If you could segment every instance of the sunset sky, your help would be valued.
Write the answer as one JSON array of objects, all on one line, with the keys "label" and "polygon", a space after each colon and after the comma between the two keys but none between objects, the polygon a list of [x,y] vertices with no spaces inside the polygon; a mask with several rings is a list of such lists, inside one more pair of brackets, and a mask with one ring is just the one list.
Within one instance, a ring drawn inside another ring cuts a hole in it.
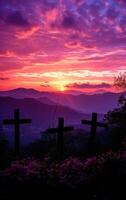
[{"label": "sunset sky", "polygon": [[21,87],[52,91],[65,90],[80,90],[84,91],[91,90],[112,90],[113,77],[126,70],[126,0],[0,0],[0,89],[3,90],[11,89]]}]

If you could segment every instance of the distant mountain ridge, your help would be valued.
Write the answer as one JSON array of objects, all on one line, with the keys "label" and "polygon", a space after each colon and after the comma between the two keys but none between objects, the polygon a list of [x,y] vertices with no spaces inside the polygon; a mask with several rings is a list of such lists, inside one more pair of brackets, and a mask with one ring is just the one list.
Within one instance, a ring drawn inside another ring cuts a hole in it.
[{"label": "distant mountain ridge", "polygon": [[31,89],[22,88],[18,88],[16,89],[5,91],[0,91],[0,96],[8,96],[16,98],[19,98],[32,97],[34,96],[36,98],[40,97],[41,92],[38,91],[34,89],[30,88]]},{"label": "distant mountain ridge", "polygon": [[117,93],[107,92],[103,93],[93,94],[88,95],[83,93],[83,94],[74,95],[69,93],[53,92],[41,92],[34,89],[31,89],[19,88],[17,89],[12,90],[8,91],[0,91],[0,96],[18,98],[16,99],[33,98],[38,100],[42,103],[45,103],[49,105],[61,105],[66,106],[75,110],[79,112],[88,113],[95,112],[102,113],[106,113],[107,111],[112,109],[116,107],[118,99],[121,94],[126,94],[126,92],[124,93]]}]

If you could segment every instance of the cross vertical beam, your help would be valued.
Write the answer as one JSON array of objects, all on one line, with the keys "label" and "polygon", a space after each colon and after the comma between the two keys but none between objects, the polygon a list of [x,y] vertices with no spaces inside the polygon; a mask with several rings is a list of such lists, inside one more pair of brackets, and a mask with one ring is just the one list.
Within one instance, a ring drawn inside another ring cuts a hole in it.
[{"label": "cross vertical beam", "polygon": [[92,113],[92,123],[90,135],[89,142],[89,153],[92,154],[94,152],[95,148],[95,140],[96,136],[97,122],[97,113]]},{"label": "cross vertical beam", "polygon": [[56,128],[51,128],[46,130],[47,133],[53,133],[51,134],[57,133],[57,152],[58,152],[60,156],[62,156],[64,152],[64,132],[66,132],[74,130],[74,127],[72,126],[65,127],[64,124],[64,118],[60,117],[62,118],[58,118],[58,127]]},{"label": "cross vertical beam", "polygon": [[18,155],[20,152],[20,129],[19,125],[20,127],[19,119],[20,121],[19,117],[20,113],[18,109],[17,108],[14,112],[14,116],[15,124],[14,129],[15,127],[15,153],[16,151]]},{"label": "cross vertical beam", "polygon": [[97,121],[97,113],[92,113],[92,120],[91,121],[87,120],[82,120],[81,124],[82,123],[83,124],[91,125],[90,135],[89,142],[89,148],[88,146],[89,150],[89,153],[92,154],[94,153],[95,149],[95,141],[96,135],[97,127],[101,127],[106,128],[108,127],[106,123],[98,122]]},{"label": "cross vertical beam", "polygon": [[63,133],[64,123],[64,118],[58,118],[58,129],[59,129],[57,133],[57,151],[60,152],[61,156],[63,154],[64,144],[64,137]]},{"label": "cross vertical beam", "polygon": [[20,113],[19,109],[15,109],[14,112],[14,119],[7,119],[3,120],[3,124],[6,125],[14,125],[15,140],[13,141],[15,142],[14,146],[15,154],[18,155],[19,155],[20,151],[20,125],[22,124],[26,124],[31,123],[31,119],[20,119]]}]

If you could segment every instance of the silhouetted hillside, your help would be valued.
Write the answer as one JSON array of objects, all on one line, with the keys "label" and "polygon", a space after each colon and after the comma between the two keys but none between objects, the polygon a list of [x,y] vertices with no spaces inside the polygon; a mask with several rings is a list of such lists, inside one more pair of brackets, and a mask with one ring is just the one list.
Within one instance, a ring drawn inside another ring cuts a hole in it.
[{"label": "silhouetted hillside", "polygon": [[[21,99],[16,99],[9,97],[0,97],[0,112],[1,118],[8,118],[13,117],[13,111],[15,108],[19,108],[23,117],[30,117],[32,120],[32,124],[36,126],[38,126],[44,129],[45,128],[49,128],[47,127],[52,126],[52,123],[57,123],[57,118],[60,117],[60,116],[65,118],[65,122],[66,124],[70,123],[75,124],[79,124],[81,119],[84,118],[84,114],[74,111],[74,110],[64,106],[56,105],[48,105],[34,99],[29,98]],[[86,115],[85,115],[86,118],[90,116]]]}]

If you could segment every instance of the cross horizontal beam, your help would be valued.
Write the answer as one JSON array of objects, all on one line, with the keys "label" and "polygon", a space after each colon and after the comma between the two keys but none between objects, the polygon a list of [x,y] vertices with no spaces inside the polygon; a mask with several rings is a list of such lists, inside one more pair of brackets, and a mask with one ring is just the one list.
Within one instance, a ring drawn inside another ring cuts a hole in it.
[{"label": "cross horizontal beam", "polygon": [[5,119],[7,120],[3,120],[3,125],[11,125],[15,123],[15,120],[11,119],[13,120],[9,119]]},{"label": "cross horizontal beam", "polygon": [[[11,125],[16,123],[16,121],[17,120],[11,119],[13,120],[9,119],[5,119],[7,120],[3,120],[3,125]],[[32,120],[30,119],[21,119],[17,121],[18,124],[24,124],[31,123]]]},{"label": "cross horizontal beam", "polygon": [[105,128],[108,128],[108,124],[100,122],[95,123],[97,124],[97,126]]},{"label": "cross horizontal beam", "polygon": [[84,124],[90,125],[95,124],[95,125],[100,127],[107,128],[109,126],[107,124],[100,122],[95,122],[87,120],[83,120],[81,121],[83,125]]},{"label": "cross horizontal beam", "polygon": [[21,124],[25,124],[30,123],[33,121],[30,119],[20,119],[19,123]]},{"label": "cross horizontal beam", "polygon": [[92,121],[84,120],[82,120],[81,123],[83,124],[92,125]]},{"label": "cross horizontal beam", "polygon": [[71,125],[70,127],[58,128],[50,128],[45,131],[51,133],[52,133],[52,134],[60,131],[64,132],[73,131],[74,129]]}]

